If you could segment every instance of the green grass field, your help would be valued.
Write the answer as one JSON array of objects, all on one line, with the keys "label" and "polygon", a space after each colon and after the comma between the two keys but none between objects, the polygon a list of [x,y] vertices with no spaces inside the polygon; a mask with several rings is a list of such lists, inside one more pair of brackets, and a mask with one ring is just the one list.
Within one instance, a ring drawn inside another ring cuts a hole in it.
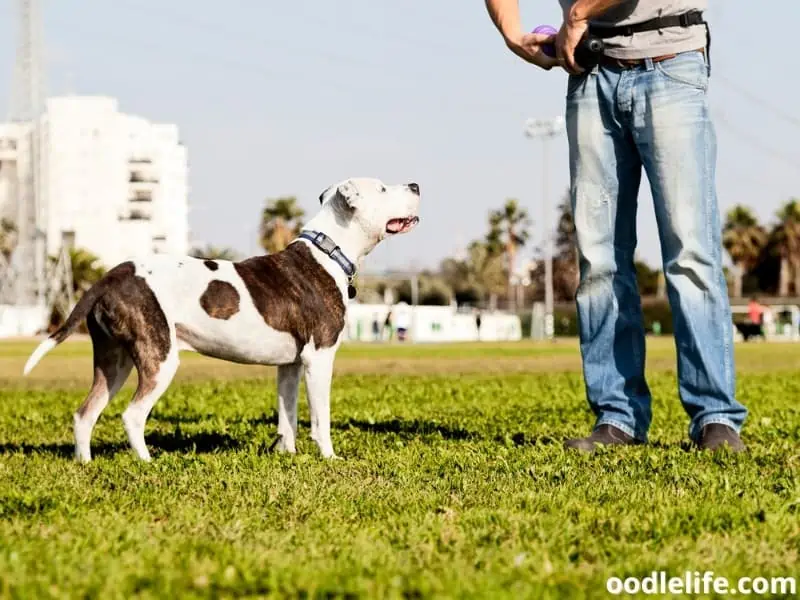
[{"label": "green grass field", "polygon": [[304,390],[297,456],[269,454],[276,423],[274,369],[239,366],[187,355],[174,385],[154,408],[146,432],[153,463],[137,463],[128,448],[120,419],[136,376],[102,415],[93,438],[94,463],[82,466],[72,461],[72,415],[90,384],[90,346],[84,341],[68,342],[48,355],[28,379],[19,376],[33,342],[5,342],[0,351],[0,598],[340,597],[483,597],[490,598],[607,597],[606,578],[711,570],[734,581],[739,576],[798,576],[800,549],[800,346],[759,344],[737,346],[738,396],[752,410],[742,437],[750,450],[744,455],[698,453],[685,440],[687,420],[677,399],[671,341],[649,341],[648,367],[655,398],[651,445],[583,456],[565,452],[562,439],[589,431],[592,420],[585,403],[576,342],[432,346],[346,346],[339,354],[332,395],[333,442],[343,461],[323,461],[309,438]]}]

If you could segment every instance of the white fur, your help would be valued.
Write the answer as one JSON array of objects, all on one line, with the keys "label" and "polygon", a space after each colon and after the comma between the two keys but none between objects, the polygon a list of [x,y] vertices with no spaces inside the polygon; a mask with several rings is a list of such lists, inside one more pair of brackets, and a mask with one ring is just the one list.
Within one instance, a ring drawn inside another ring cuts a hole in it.
[{"label": "white fur", "polygon": [[36,366],[43,356],[56,346],[57,342],[51,338],[47,338],[42,341],[29,358],[24,367],[23,374],[28,375],[32,369]]},{"label": "white fur", "polygon": [[[151,460],[144,438],[146,419],[158,399],[169,386],[178,368],[180,350],[188,350],[235,362],[278,366],[278,450],[292,453],[296,451],[298,387],[304,370],[311,421],[311,434],[324,458],[335,458],[330,431],[330,390],[335,355],[342,338],[341,332],[333,347],[317,349],[313,339],[297,353],[297,345],[291,334],[267,326],[231,261],[215,261],[220,268],[211,272],[200,259],[158,255],[134,261],[137,276],[143,277],[156,297],[169,325],[171,348],[156,377],[154,387],[136,394],[122,417],[131,446],[140,459]],[[346,256],[358,266],[366,255],[382,240],[388,236],[387,225],[392,219],[418,217],[419,197],[407,184],[387,186],[377,179],[358,178],[346,180],[325,190],[320,198],[322,206],[319,212],[305,227],[325,234],[338,245]],[[113,379],[91,391],[84,414],[76,413],[74,423],[77,459],[86,462],[91,460],[90,444],[91,432],[101,412],[123,384],[131,369],[130,357],[125,355],[109,376]],[[213,279],[230,283],[239,293],[239,311],[227,319],[211,318],[197,301]],[[314,257],[334,279],[346,304],[348,279],[340,266],[306,240],[299,240],[309,246]],[[48,337],[33,353],[25,366],[26,375],[57,342]],[[186,327],[193,335],[192,343],[177,340],[176,324]]]}]

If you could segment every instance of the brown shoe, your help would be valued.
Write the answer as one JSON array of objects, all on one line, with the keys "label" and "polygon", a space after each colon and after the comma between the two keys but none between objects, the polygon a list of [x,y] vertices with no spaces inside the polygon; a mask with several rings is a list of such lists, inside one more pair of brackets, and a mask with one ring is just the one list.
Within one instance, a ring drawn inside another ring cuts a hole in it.
[{"label": "brown shoe", "polygon": [[701,449],[716,451],[727,445],[732,452],[743,452],[746,448],[737,432],[729,426],[719,423],[712,423],[702,428],[696,445]]},{"label": "brown shoe", "polygon": [[583,438],[570,439],[565,442],[565,447],[574,449],[590,453],[596,449],[596,444],[607,445],[639,445],[643,443],[614,426],[607,424],[603,424],[598,427],[592,432],[590,436]]}]

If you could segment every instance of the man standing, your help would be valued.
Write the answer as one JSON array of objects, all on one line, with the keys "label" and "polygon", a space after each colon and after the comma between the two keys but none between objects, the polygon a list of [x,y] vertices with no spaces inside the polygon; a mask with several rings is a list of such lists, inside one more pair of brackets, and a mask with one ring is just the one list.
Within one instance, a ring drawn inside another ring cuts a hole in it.
[{"label": "man standing", "polygon": [[[654,201],[663,262],[674,325],[680,399],[690,418],[689,437],[700,448],[714,450],[726,444],[736,452],[745,448],[738,434],[748,412],[734,397],[733,327],[722,262],[721,234],[715,184],[716,140],[706,97],[709,75],[708,31],[700,13],[707,7],[705,0],[560,0],[565,19],[557,36],[522,33],[518,0],[485,0],[489,14],[511,50],[525,60],[547,70],[560,65],[569,73],[566,94],[566,117],[569,148],[570,190],[580,261],[580,284],[576,295],[584,378],[589,405],[597,417],[591,436],[566,441],[567,447],[592,452],[597,444],[645,444],[651,420],[651,394],[645,379],[645,337],[634,263],[637,201],[642,169],[646,172]],[[600,36],[606,44],[600,64],[585,71],[575,63],[575,49],[588,32]],[[544,43],[555,43],[557,57],[551,58],[541,51]]]}]

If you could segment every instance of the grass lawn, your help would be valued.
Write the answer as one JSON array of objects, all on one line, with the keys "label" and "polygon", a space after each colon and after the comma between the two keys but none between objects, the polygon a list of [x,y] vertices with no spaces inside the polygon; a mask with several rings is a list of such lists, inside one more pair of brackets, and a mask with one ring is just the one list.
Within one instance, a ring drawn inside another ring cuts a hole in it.
[{"label": "grass lawn", "polygon": [[752,410],[742,437],[750,450],[744,455],[698,453],[686,441],[687,418],[677,399],[671,341],[649,342],[649,380],[655,396],[650,446],[579,455],[563,450],[563,438],[588,432],[592,419],[585,404],[577,342],[426,346],[346,346],[339,354],[332,401],[333,443],[343,461],[322,461],[308,435],[308,414],[303,390],[297,456],[269,454],[276,427],[274,369],[243,367],[186,354],[176,382],[155,407],[145,431],[154,462],[143,465],[130,454],[120,420],[136,376],[108,408],[95,428],[91,465],[72,462],[72,414],[89,388],[92,350],[86,341],[67,342],[46,357],[28,379],[19,375],[34,342],[0,342],[0,598],[341,597],[607,597],[606,578],[711,570],[735,583],[737,577],[798,576],[800,556],[800,344],[737,345],[738,397]]}]

